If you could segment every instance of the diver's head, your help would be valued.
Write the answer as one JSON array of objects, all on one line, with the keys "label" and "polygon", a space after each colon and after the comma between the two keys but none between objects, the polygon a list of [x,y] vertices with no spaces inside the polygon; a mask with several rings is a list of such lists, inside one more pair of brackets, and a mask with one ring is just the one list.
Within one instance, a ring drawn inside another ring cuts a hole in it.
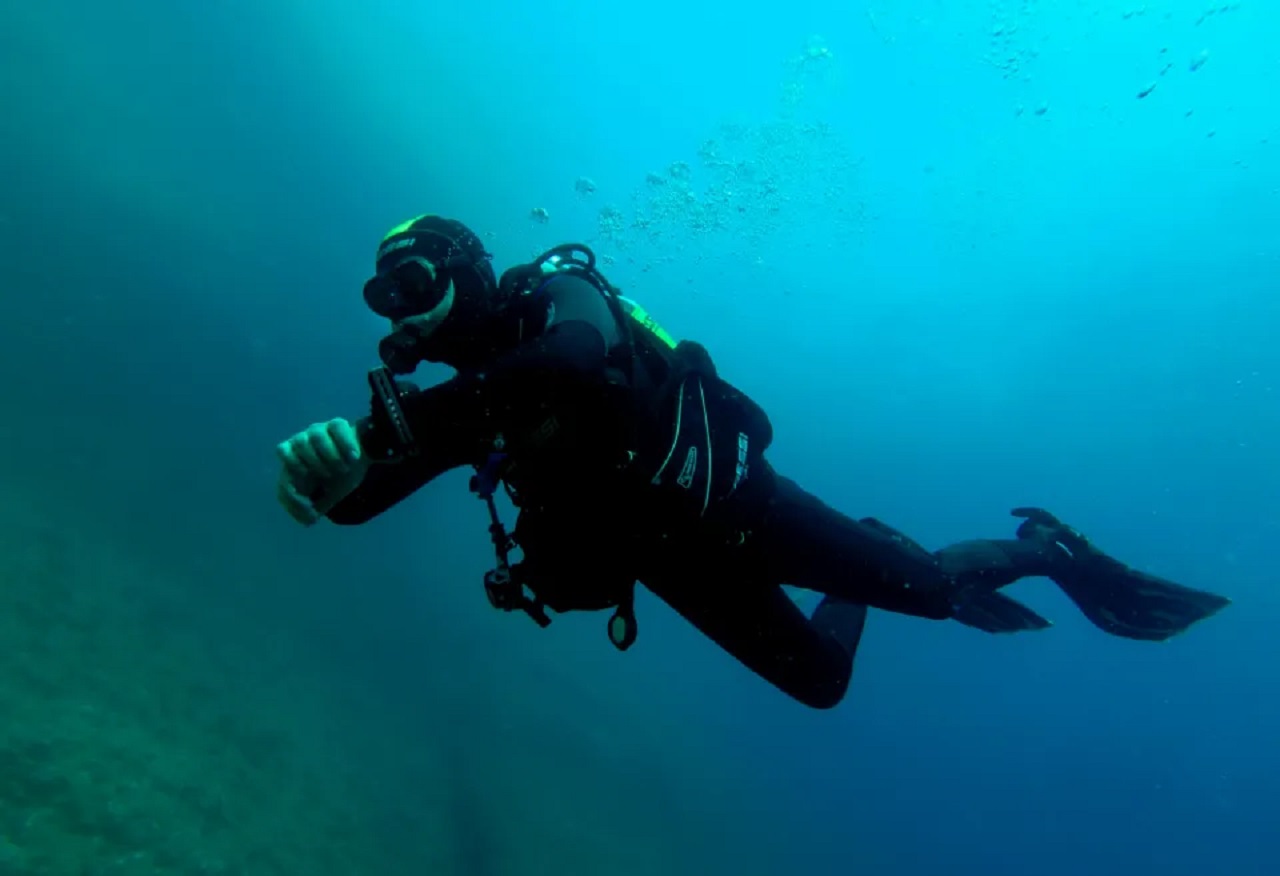
[{"label": "diver's head", "polygon": [[382,240],[375,259],[375,275],[364,285],[364,298],[371,311],[392,321],[392,333],[378,345],[384,363],[395,373],[411,373],[421,361],[441,362],[460,369],[479,365],[490,352],[482,336],[502,306],[490,257],[478,236],[459,221],[426,214],[394,227]]}]

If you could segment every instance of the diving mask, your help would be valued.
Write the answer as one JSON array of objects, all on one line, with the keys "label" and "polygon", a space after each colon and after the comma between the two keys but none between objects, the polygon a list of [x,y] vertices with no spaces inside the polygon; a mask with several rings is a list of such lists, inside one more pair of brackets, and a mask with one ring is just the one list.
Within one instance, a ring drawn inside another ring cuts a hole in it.
[{"label": "diving mask", "polygon": [[407,256],[389,269],[379,273],[365,283],[363,294],[367,305],[375,314],[396,322],[433,311],[444,300],[449,288],[452,269],[471,264],[469,257],[458,255],[437,265],[419,256]]}]

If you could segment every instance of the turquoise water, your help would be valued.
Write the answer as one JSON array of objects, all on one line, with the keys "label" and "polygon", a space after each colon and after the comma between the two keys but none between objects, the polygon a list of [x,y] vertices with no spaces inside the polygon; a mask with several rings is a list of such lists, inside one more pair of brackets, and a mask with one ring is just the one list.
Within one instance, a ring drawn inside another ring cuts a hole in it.
[{"label": "turquoise water", "polygon": [[[47,2],[0,10],[0,874],[827,874],[1272,874],[1280,848],[1271,813],[1280,778],[1273,551],[1277,538],[1280,289],[1280,16],[1262,2],[895,4],[428,4]],[[640,598],[641,640],[624,656],[607,644],[601,615],[561,616],[548,631],[489,609],[479,582],[490,561],[483,512],[459,471],[368,527],[297,529],[274,504],[274,443],[316,420],[361,414],[381,326],[359,299],[381,233],[426,210],[462,218],[506,266],[565,239],[589,242],[608,262],[609,276],[678,336],[703,340],[724,372],[767,407],[778,431],[775,464],[847,512],[883,518],[929,544],[1012,533],[1010,506],[1044,504],[1134,565],[1234,597],[1224,615],[1162,647],[1104,637],[1043,581],[1017,585],[1018,595],[1057,623],[1046,634],[994,639],[960,627],[873,613],[848,701],[833,713],[809,713],[749,674],[650,597]]]}]

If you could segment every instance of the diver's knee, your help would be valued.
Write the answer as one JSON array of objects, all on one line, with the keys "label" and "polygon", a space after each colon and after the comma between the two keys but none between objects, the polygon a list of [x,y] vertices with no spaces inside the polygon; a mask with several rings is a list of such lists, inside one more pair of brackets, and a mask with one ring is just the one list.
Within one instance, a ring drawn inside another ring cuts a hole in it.
[{"label": "diver's knee", "polygon": [[831,710],[844,700],[848,690],[851,676],[848,672],[838,676],[832,677],[818,684],[814,684],[802,691],[790,691],[792,697],[804,705],[816,710]]}]

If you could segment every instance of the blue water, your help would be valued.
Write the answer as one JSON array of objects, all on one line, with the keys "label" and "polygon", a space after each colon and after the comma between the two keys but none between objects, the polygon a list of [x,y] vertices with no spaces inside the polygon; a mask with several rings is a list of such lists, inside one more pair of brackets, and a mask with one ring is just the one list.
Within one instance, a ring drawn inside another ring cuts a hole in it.
[{"label": "blue water", "polygon": [[[44,2],[0,9],[0,474],[10,495],[35,496],[159,568],[181,571],[194,599],[227,613],[210,638],[243,628],[296,642],[289,668],[318,691],[335,675],[361,694],[359,743],[342,741],[342,708],[295,731],[325,725],[353,775],[446,751],[455,791],[433,811],[472,825],[465,837],[391,798],[342,829],[383,838],[384,872],[543,873],[1081,874],[1273,874],[1280,851],[1273,804],[1280,789],[1280,669],[1273,646],[1280,610],[1273,569],[1280,489],[1280,14],[1263,2],[717,3],[286,3]],[[1019,583],[1015,593],[1056,622],[1043,634],[990,638],[958,626],[872,613],[848,700],[834,713],[809,713],[748,673],[650,597],[640,598],[640,643],[623,656],[606,643],[602,616],[563,616],[547,630],[488,609],[478,582],[488,562],[483,512],[454,473],[368,527],[297,529],[274,504],[274,444],[315,420],[362,414],[381,326],[358,294],[384,230],[422,211],[456,216],[481,233],[502,267],[564,240],[583,240],[611,259],[608,275],[676,335],[703,341],[723,372],[766,406],[777,430],[774,464],[850,514],[878,516],[934,548],[961,538],[1011,535],[1013,505],[1046,505],[1127,562],[1236,600],[1223,615],[1159,647],[1105,637],[1044,581]]]}]

